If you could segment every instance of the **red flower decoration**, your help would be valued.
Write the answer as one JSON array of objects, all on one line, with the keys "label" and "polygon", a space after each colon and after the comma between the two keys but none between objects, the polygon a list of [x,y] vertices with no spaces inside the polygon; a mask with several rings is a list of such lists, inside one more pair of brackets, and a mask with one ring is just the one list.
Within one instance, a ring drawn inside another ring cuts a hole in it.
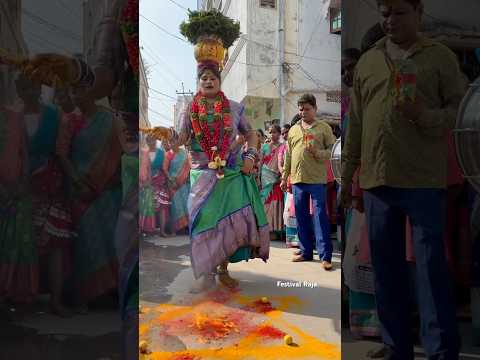
[{"label": "red flower decoration", "polygon": [[125,42],[129,60],[129,64],[133,71],[135,77],[138,81],[139,69],[139,43],[138,39],[139,29],[139,0],[129,0],[127,4],[123,9],[121,15],[121,27],[123,38]]},{"label": "red flower decoration", "polygon": [[[231,126],[230,105],[228,100],[222,92],[218,92],[214,105],[214,121],[212,124],[213,135],[208,122],[199,120],[208,118],[207,109],[207,99],[199,91],[195,96],[191,106],[191,117],[192,125],[196,138],[202,149],[207,155],[210,161],[214,160],[216,156],[220,156],[220,160],[224,161],[230,145]],[[223,167],[217,169],[219,175],[223,174]],[[220,135],[223,133],[222,138]]]}]

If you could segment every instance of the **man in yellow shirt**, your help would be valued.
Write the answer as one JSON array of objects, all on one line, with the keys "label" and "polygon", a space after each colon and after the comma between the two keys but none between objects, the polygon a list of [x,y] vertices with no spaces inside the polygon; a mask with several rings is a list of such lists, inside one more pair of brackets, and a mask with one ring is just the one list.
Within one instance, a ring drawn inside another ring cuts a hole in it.
[{"label": "man in yellow shirt", "polygon": [[[295,262],[313,260],[313,239],[316,238],[316,246],[320,259],[325,270],[331,270],[332,246],[330,235],[330,224],[326,212],[326,191],[327,175],[325,161],[330,159],[331,149],[336,140],[329,125],[315,118],[317,110],[316,99],[312,94],[304,94],[298,101],[299,113],[302,119],[291,127],[288,136],[288,145],[285,157],[285,163],[281,186],[282,190],[286,192],[288,176],[290,176],[293,189],[297,227],[301,250],[293,260]],[[313,228],[310,213],[310,198],[312,199],[314,212],[313,217]]]},{"label": "man in yellow shirt", "polygon": [[422,0],[378,0],[381,23],[386,35],[361,57],[356,69],[346,140],[342,153],[342,202],[346,208],[350,203],[352,176],[361,164],[360,187],[364,189],[364,204],[367,218],[372,264],[375,275],[375,293],[378,314],[382,329],[382,337],[390,352],[386,359],[414,360],[411,317],[407,296],[409,292],[409,276],[406,261],[405,229],[406,215],[411,220],[416,264],[416,277],[423,343],[428,359],[458,359],[459,341],[455,310],[443,241],[445,233],[447,157],[447,132],[454,126],[458,106],[464,92],[461,85],[461,75],[456,55],[446,47],[419,34],[423,7]]}]

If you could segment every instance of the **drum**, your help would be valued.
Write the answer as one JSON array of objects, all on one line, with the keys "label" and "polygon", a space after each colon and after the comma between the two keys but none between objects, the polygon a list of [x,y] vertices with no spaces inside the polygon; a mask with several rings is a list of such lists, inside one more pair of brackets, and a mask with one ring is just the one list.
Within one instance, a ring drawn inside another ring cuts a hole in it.
[{"label": "drum", "polygon": [[479,194],[480,192],[480,103],[480,78],[478,78],[470,87],[461,104],[459,109],[454,135],[457,158],[460,166],[465,177],[472,185]]},{"label": "drum", "polygon": [[339,138],[335,143],[333,146],[331,154],[330,162],[332,171],[335,179],[340,185],[341,183],[341,138]]}]

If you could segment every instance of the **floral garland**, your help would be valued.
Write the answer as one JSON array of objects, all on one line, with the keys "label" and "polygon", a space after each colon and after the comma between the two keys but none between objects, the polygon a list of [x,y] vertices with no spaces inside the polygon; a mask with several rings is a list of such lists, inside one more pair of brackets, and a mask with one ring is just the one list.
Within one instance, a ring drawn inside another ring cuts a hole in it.
[{"label": "floral garland", "polygon": [[129,63],[133,71],[136,80],[138,81],[139,75],[139,7],[139,0],[129,0],[127,4],[124,8],[121,15],[121,24],[122,34],[125,41],[129,59]]},{"label": "floral garland", "polygon": [[[224,168],[226,164],[225,158],[230,145],[230,134],[232,133],[230,107],[229,101],[220,90],[215,99],[214,104],[213,135],[211,133],[208,122],[208,116],[207,109],[208,105],[207,98],[199,92],[195,96],[191,106],[191,115],[193,131],[195,136],[203,151],[207,154],[209,161],[208,165],[210,169],[217,169],[217,178],[223,178],[224,174]],[[223,138],[220,136],[223,128]]]}]

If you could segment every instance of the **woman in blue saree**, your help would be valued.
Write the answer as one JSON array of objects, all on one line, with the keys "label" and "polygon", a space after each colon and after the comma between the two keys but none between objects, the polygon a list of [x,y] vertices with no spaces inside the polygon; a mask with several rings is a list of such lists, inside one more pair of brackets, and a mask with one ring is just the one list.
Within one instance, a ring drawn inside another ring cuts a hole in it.
[{"label": "woman in blue saree", "polygon": [[178,144],[173,143],[171,146],[171,150],[166,154],[166,158],[168,170],[168,178],[169,188],[171,192],[171,203],[169,217],[171,226],[171,231],[174,233],[179,233],[188,226],[188,213],[187,204],[190,187],[189,175],[190,171],[190,161],[188,153],[183,149],[179,148]]},{"label": "woman in blue saree", "polygon": [[[60,119],[60,111],[56,106],[45,104],[40,100],[41,90],[41,85],[32,81],[21,73],[16,81],[17,92],[24,105],[21,114],[23,126],[26,131],[28,154],[30,193],[32,202],[33,228],[33,234],[38,253],[38,260],[46,257],[48,266],[39,268],[39,272],[44,271],[48,273],[50,300],[50,308],[53,313],[62,316],[67,316],[68,312],[62,305],[62,293],[64,278],[68,274],[70,266],[71,234],[71,220],[70,213],[65,204],[64,176],[55,153]],[[25,231],[29,231],[26,227]]]},{"label": "woman in blue saree", "polygon": [[170,146],[167,141],[163,141],[161,145],[157,150],[152,165],[152,185],[154,197],[154,206],[156,215],[156,219],[160,236],[165,237],[169,235],[166,231],[166,228],[169,222],[169,217],[171,201],[170,190],[168,187],[168,163],[166,155],[169,150],[170,152]]},{"label": "woman in blue saree", "polygon": [[75,232],[74,243],[74,280],[77,306],[81,312],[85,312],[88,302],[118,287],[118,265],[114,238],[117,221],[122,199],[121,170],[122,145],[120,140],[122,130],[119,119],[115,117],[111,111],[97,106],[92,98],[86,96],[87,88],[83,86],[78,86],[73,89],[72,99],[81,112],[80,116],[64,116],[58,146],[58,152],[69,178],[69,190],[72,210],[73,226]]}]

